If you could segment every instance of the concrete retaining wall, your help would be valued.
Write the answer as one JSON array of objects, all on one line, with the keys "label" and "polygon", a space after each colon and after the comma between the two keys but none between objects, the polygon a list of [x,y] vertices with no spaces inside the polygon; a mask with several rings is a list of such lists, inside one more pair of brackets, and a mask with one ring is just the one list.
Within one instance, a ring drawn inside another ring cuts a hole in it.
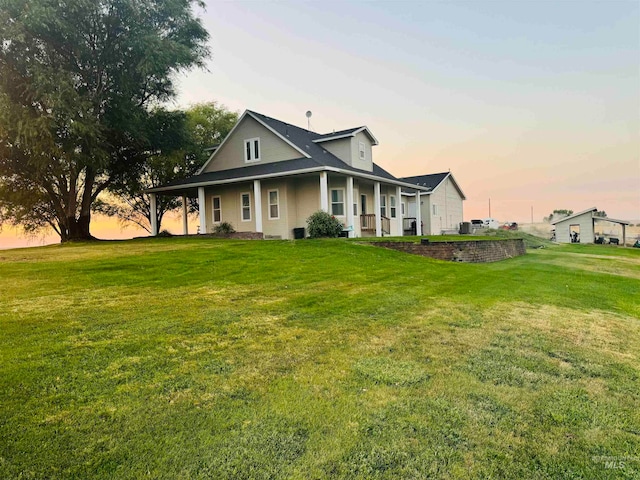
[{"label": "concrete retaining wall", "polygon": [[371,242],[372,245],[437,259],[473,263],[494,262],[526,254],[526,248],[522,239],[508,239],[506,240],[487,240],[444,242],[434,242],[426,244],[403,242]]}]

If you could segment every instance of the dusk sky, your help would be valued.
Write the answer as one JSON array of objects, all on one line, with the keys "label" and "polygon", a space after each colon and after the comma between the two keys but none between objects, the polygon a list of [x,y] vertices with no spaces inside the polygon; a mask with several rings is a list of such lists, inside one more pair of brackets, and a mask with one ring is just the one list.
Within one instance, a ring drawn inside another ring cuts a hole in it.
[{"label": "dusk sky", "polygon": [[557,207],[579,211],[593,206],[605,210],[613,218],[640,220],[640,3],[636,1],[477,1],[464,2],[406,1],[380,2],[271,2],[263,1],[209,2],[201,16],[211,36],[212,57],[206,71],[194,71],[178,76],[179,95],[175,107],[215,100],[236,111],[250,109],[305,128],[305,111],[312,110],[311,129],[323,133],[366,124],[381,143],[374,150],[374,161],[398,177],[451,170],[466,195],[464,220],[487,217],[490,197],[492,216],[501,221],[530,222],[532,205],[536,223]]},{"label": "dusk sky", "polygon": [[503,221],[531,221],[531,205],[538,222],[555,208],[580,210],[596,206],[616,218],[640,219],[640,3],[633,1],[377,2],[210,2],[203,18],[211,36],[212,57],[207,72],[193,72],[182,78],[179,105],[214,99],[235,110],[251,109],[305,128],[305,111],[312,110],[311,128],[322,133],[367,124],[381,144],[374,149],[374,160],[398,177],[451,170],[467,196],[464,218],[487,217],[490,197],[493,216]]}]

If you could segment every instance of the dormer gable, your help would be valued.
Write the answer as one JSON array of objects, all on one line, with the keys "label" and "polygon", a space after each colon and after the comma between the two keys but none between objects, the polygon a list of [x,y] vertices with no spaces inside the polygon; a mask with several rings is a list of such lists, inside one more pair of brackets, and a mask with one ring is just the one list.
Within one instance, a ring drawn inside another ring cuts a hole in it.
[{"label": "dormer gable", "polygon": [[352,167],[368,171],[373,171],[372,152],[372,147],[379,144],[377,140],[366,126],[355,128],[323,135],[319,138],[312,141],[321,146]]},{"label": "dormer gable", "polygon": [[197,174],[221,171],[277,162],[300,159],[307,159],[319,165],[328,165],[343,162],[350,167],[370,172],[374,170],[372,159],[372,147],[378,144],[377,140],[366,126],[358,127],[328,134],[321,134],[295,126],[247,109],[221,144],[212,150],[209,159]]},{"label": "dormer gable", "polygon": [[305,157],[310,158],[309,154],[272,128],[257,115],[247,109],[221,144],[214,150],[207,161],[198,173],[203,173],[227,170],[257,164],[291,160]]}]

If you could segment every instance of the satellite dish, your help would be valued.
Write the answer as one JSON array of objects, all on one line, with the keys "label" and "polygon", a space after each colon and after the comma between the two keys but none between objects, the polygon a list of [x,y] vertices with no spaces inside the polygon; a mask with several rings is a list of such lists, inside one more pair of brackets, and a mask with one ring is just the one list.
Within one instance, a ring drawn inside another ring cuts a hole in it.
[{"label": "satellite dish", "polygon": [[307,111],[306,113],[306,117],[309,118],[312,116],[312,112],[311,111]]}]

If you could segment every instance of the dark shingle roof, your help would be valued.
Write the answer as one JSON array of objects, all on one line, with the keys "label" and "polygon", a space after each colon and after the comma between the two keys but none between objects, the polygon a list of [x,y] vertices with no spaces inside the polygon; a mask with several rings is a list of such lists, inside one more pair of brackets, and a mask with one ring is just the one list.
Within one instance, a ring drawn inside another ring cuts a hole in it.
[{"label": "dark shingle roof", "polygon": [[408,177],[399,178],[401,181],[412,184],[427,188],[429,191],[433,191],[451,172],[444,172],[433,174],[423,175]]},{"label": "dark shingle roof", "polygon": [[182,179],[173,181],[162,186],[163,189],[167,187],[196,185],[201,183],[218,182],[226,180],[249,178],[273,174],[283,173],[296,170],[315,168],[319,167],[318,163],[312,159],[303,157],[298,159],[262,164],[258,164],[242,167],[212,172],[208,172]]},{"label": "dark shingle roof", "polygon": [[357,172],[373,174],[387,179],[398,180],[398,179],[374,163],[372,172],[352,167],[328,151],[323,148],[322,144],[317,144],[313,142],[315,140],[350,133],[351,133],[364,127],[359,127],[329,134],[323,135],[295,126],[253,111],[247,112],[259,119],[313,158],[319,166],[326,166],[345,169]]},{"label": "dark shingle roof", "polygon": [[353,167],[341,160],[330,152],[323,148],[322,143],[317,144],[312,141],[322,138],[352,133],[364,127],[359,127],[329,134],[323,135],[292,125],[256,112],[247,110],[247,113],[262,122],[309,156],[291,160],[269,163],[251,165],[227,170],[203,173],[167,184],[148,191],[159,191],[181,187],[188,189],[212,182],[222,182],[229,180],[266,176],[273,174],[295,173],[296,171],[327,167],[350,171],[358,174],[372,176],[396,182],[402,181],[374,163],[372,172]]},{"label": "dark shingle roof", "polygon": [[320,135],[320,140],[329,139],[329,138],[342,136],[351,135],[355,132],[365,127],[361,126],[361,127],[357,127],[339,131]]}]

